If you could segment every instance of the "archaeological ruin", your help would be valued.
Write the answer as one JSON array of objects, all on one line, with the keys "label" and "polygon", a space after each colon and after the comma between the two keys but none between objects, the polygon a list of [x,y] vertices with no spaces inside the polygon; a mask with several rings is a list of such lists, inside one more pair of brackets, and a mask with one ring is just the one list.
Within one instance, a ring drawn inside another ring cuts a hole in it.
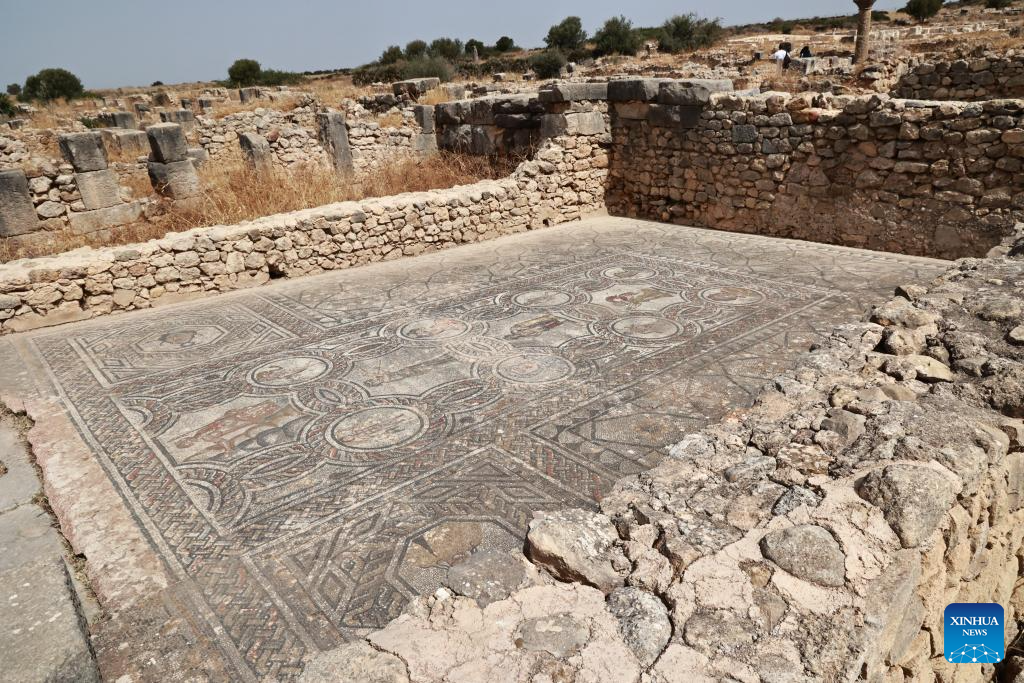
[{"label": "archaeological ruin", "polygon": [[[459,84],[432,77],[400,78],[339,96],[310,86],[160,87],[105,93],[66,118],[28,108],[0,124],[0,613],[6,627],[0,670],[20,681],[259,681],[410,683],[968,682],[1024,682],[1024,214],[1024,62],[1019,48],[924,48],[946,37],[924,26],[878,28],[875,62],[853,65],[851,36],[832,31],[788,72],[760,54],[776,40],[741,33],[703,62],[645,57],[570,65],[554,80],[500,73]],[[951,661],[943,610],[951,603],[998,603],[1006,623],[998,661]],[[963,33],[1020,37],[1019,14],[976,11],[957,23]],[[394,187],[389,175],[425,175],[439,163],[468,182]]]}]

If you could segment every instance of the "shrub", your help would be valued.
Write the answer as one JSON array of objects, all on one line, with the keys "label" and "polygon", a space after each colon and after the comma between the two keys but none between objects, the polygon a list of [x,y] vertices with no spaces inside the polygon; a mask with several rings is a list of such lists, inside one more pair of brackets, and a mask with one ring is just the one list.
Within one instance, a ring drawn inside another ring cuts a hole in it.
[{"label": "shrub", "polygon": [[677,53],[683,51],[690,51],[709,46],[721,38],[723,31],[719,19],[711,20],[697,17],[694,13],[682,15],[677,15],[667,20],[663,26],[659,40],[659,48],[663,51]]},{"label": "shrub", "polygon": [[529,62],[531,67],[538,77],[542,79],[554,78],[560,75],[562,68],[566,65],[567,61],[565,56],[558,48],[550,48],[531,57]]},{"label": "shrub", "polygon": [[0,115],[12,117],[16,115],[17,111],[14,103],[9,95],[4,93],[0,93]]},{"label": "shrub", "polygon": [[1010,6],[1012,0],[986,0],[986,8],[993,9],[1003,9]]},{"label": "shrub", "polygon": [[88,129],[93,129],[104,128],[105,124],[97,118],[87,116],[79,117],[79,121]]},{"label": "shrub", "polygon": [[905,7],[901,11],[905,12],[919,22],[922,22],[938,13],[943,4],[943,0],[909,0]]},{"label": "shrub", "polygon": [[449,60],[454,60],[460,57],[463,52],[463,46],[460,40],[443,37],[432,41],[429,48],[429,53],[431,57]]},{"label": "shrub", "polygon": [[596,47],[595,52],[599,55],[619,54],[624,55],[635,55],[641,47],[642,39],[629,20],[623,16],[609,18],[603,26],[594,36]]},{"label": "shrub", "polygon": [[545,40],[546,45],[550,48],[555,48],[565,52],[571,52],[582,47],[587,38],[587,33],[583,30],[580,16],[569,16],[558,24],[551,26]]},{"label": "shrub", "polygon": [[20,84],[16,83],[12,83],[7,85],[6,89],[6,93],[12,97],[16,97],[21,94],[22,88]]},{"label": "shrub", "polygon": [[42,69],[36,74],[27,78],[22,93],[25,99],[47,101],[62,98],[69,100],[83,96],[84,88],[79,78],[67,70],[59,68]]},{"label": "shrub", "polygon": [[427,42],[420,40],[413,40],[408,43],[405,48],[405,57],[408,59],[414,59],[425,56],[428,48]]},{"label": "shrub", "polygon": [[407,61],[399,64],[401,77],[399,80],[417,78],[437,77],[443,82],[451,81],[453,74],[453,68],[450,62],[441,57],[431,56]]},{"label": "shrub", "polygon": [[497,51],[502,53],[512,51],[518,49],[513,39],[508,36],[502,36],[496,41],[495,48]]},{"label": "shrub", "polygon": [[478,56],[483,56],[485,53],[485,46],[482,41],[475,39],[466,40],[465,47],[465,54],[471,57],[475,49]]},{"label": "shrub", "polygon": [[157,80],[152,82],[150,87],[155,87],[162,86],[165,84],[161,80]]},{"label": "shrub", "polygon": [[402,49],[396,45],[392,45],[385,49],[378,61],[382,64],[392,64],[402,59],[404,55]]},{"label": "shrub", "polygon": [[299,73],[271,69],[261,70],[258,80],[258,84],[266,86],[289,85],[295,85],[304,82],[303,77]]},{"label": "shrub", "polygon": [[244,86],[251,86],[257,84],[262,70],[258,61],[251,59],[238,59],[228,68],[228,74],[230,81],[237,85]]}]

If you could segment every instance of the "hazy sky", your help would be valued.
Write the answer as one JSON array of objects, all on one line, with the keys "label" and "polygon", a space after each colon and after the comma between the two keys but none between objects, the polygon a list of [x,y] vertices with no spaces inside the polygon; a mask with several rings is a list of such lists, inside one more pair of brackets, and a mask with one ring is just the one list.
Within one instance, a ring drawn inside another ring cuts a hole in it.
[{"label": "hazy sky", "polygon": [[[748,0],[644,0],[521,0],[495,3],[484,0],[398,0],[349,2],[333,0],[0,0],[0,88],[11,82],[23,83],[26,76],[46,67],[66,67],[78,75],[88,89],[147,84],[159,79],[167,83],[225,78],[227,66],[238,57],[256,58],[265,67],[297,71],[355,66],[375,59],[386,45],[442,36],[464,39],[477,38],[489,44],[502,35],[509,35],[525,47],[540,46],[549,26],[568,15],[582,16],[586,30],[593,32],[606,18],[623,12],[637,25],[656,25],[672,14],[694,11],[703,16],[720,16],[725,24],[745,23],[783,17],[855,13],[853,0],[776,0],[767,3]],[[880,0],[878,10],[902,6],[902,1]]]}]

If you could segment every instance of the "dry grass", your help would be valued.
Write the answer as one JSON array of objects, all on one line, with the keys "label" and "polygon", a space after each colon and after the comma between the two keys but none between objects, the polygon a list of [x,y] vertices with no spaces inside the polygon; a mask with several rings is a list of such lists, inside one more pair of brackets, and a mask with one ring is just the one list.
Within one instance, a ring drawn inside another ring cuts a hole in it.
[{"label": "dry grass", "polygon": [[[16,249],[8,245],[0,245],[0,263],[15,259],[59,253],[84,246],[108,246],[134,243],[162,237],[167,233],[216,224],[229,225],[256,218],[334,203],[470,184],[483,179],[505,177],[515,169],[517,159],[493,160],[487,158],[449,153],[440,153],[424,159],[407,158],[371,172],[353,177],[340,176],[329,170],[320,168],[276,169],[268,173],[255,173],[238,160],[206,165],[199,171],[205,192],[196,200],[181,202],[163,202],[154,216],[144,223],[116,228],[109,234],[76,235],[67,230],[49,233],[46,243]],[[146,175],[140,174],[121,181],[131,187],[136,197],[151,194]]]},{"label": "dry grass", "polygon": [[377,117],[377,123],[383,128],[399,128],[403,126],[406,121],[400,112],[393,111]]},{"label": "dry grass", "polygon": [[261,109],[288,112],[297,106],[299,94],[290,94],[282,91],[274,100],[267,98],[261,98],[245,103],[232,100],[215,102],[212,110],[205,115],[215,119],[221,119],[233,114]]},{"label": "dry grass", "polygon": [[329,106],[336,106],[344,99],[356,99],[373,93],[373,88],[356,86],[352,83],[351,78],[346,76],[336,76],[327,78],[311,79],[302,85],[301,89],[312,93],[321,101]]},{"label": "dry grass", "polygon": [[434,105],[444,103],[450,101],[452,99],[448,93],[444,88],[440,87],[429,91],[422,95],[417,101],[419,104],[428,105]]}]

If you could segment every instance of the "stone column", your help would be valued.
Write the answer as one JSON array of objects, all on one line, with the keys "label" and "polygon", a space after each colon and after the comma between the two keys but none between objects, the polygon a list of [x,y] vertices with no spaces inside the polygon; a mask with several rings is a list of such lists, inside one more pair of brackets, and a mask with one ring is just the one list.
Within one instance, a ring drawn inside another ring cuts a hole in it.
[{"label": "stone column", "polygon": [[192,161],[188,156],[187,142],[181,126],[175,123],[163,123],[150,126],[146,129],[151,149],[150,161],[147,166],[151,182],[157,193],[173,199],[182,199],[198,195],[200,191],[199,178]]},{"label": "stone column", "polygon": [[248,87],[246,88],[240,88],[238,92],[240,101],[242,104],[247,103],[252,100],[258,99],[261,95],[260,89],[255,87]]},{"label": "stone column", "polygon": [[196,122],[195,117],[192,111],[184,109],[159,112],[160,116],[161,122],[168,123],[176,123],[181,125],[183,129],[188,130],[194,127]]},{"label": "stone column", "polygon": [[41,227],[29,191],[28,182],[24,171],[20,169],[0,170],[0,239],[33,232]]},{"label": "stone column", "polygon": [[436,152],[438,148],[437,141],[435,119],[435,108],[431,105],[415,105],[414,112],[415,119],[421,129],[421,133],[414,136],[413,141],[413,150],[424,153]]},{"label": "stone column", "polygon": [[319,141],[327,152],[335,171],[347,173],[353,171],[353,158],[349,143],[346,121],[344,115],[338,112],[324,112],[316,114]]},{"label": "stone column", "polygon": [[137,125],[135,117],[131,112],[123,111],[114,111],[116,112],[100,113],[99,118],[106,126],[111,128],[132,129],[137,129]]},{"label": "stone column", "polygon": [[84,133],[65,134],[59,137],[59,146],[65,159],[71,163],[75,171],[75,180],[86,210],[102,209],[121,203],[119,182],[116,173],[109,169],[102,136],[98,130]]},{"label": "stone column", "polygon": [[258,172],[266,172],[272,170],[273,165],[271,148],[267,140],[262,136],[255,133],[248,132],[239,135],[239,143],[247,163],[249,167]]}]

